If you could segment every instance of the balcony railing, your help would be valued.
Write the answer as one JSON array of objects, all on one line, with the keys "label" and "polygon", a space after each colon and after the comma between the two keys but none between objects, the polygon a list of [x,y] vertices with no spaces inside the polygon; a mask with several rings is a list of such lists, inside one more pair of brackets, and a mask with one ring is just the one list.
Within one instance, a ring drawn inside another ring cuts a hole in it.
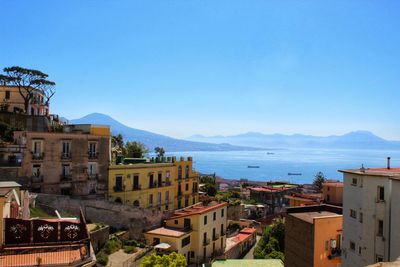
[{"label": "balcony railing", "polygon": [[121,187],[114,186],[113,188],[114,192],[123,192],[123,188]]},{"label": "balcony railing", "polygon": [[171,181],[166,181],[165,184],[165,186],[170,186],[171,185]]},{"label": "balcony railing", "polygon": [[40,152],[32,152],[32,160],[43,160],[44,156],[44,153]]},{"label": "balcony railing", "polygon": [[221,231],[221,236],[225,236],[226,235],[226,231],[224,230]]},{"label": "balcony railing", "polygon": [[220,239],[219,238],[219,233],[218,235],[217,233],[213,235],[213,241]]},{"label": "balcony railing", "polygon": [[149,183],[149,188],[156,188],[157,187],[157,183],[155,182],[151,183]]},{"label": "balcony railing", "polygon": [[43,176],[41,175],[38,176],[36,175],[32,176],[31,177],[31,182],[34,183],[42,183],[43,181]]},{"label": "balcony railing", "polygon": [[177,196],[180,197],[182,197],[182,191],[178,191],[178,192]]},{"label": "balcony railing", "polygon": [[71,153],[62,153],[61,156],[61,160],[70,160],[71,158]]},{"label": "balcony railing", "polygon": [[207,239],[203,239],[203,246],[209,245],[210,243],[210,238],[205,238]]},{"label": "balcony railing", "polygon": [[88,155],[89,159],[98,159],[99,152],[98,154],[98,152],[90,151],[89,150]]},{"label": "balcony railing", "polygon": [[72,175],[70,174],[61,174],[60,176],[60,180],[61,182],[70,181],[72,180]]},{"label": "balcony railing", "polygon": [[135,185],[137,186],[134,185],[132,190],[134,191],[141,190],[141,185]]},{"label": "balcony railing", "polygon": [[87,176],[89,180],[98,180],[98,174],[96,173],[91,173],[93,174],[88,173]]}]

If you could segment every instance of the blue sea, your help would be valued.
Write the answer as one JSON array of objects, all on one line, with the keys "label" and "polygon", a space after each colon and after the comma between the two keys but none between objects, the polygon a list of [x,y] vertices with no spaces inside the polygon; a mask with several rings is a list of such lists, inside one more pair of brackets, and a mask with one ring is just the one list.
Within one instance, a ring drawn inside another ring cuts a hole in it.
[{"label": "blue sea", "polygon": [[[173,155],[178,157],[183,156],[192,156],[195,170],[203,173],[210,174],[214,173],[218,176],[231,179],[238,179],[245,178],[250,180],[263,181],[270,181],[283,180],[295,183],[312,183],[315,174],[320,171],[324,173],[327,178],[332,179],[342,180],[342,174],[336,170],[343,169],[361,168],[362,164],[366,167],[386,167],[386,157],[391,156],[392,167],[400,167],[400,150],[363,150],[341,149],[276,149],[266,151],[226,151],[222,152],[208,151],[181,152],[167,153],[168,156]],[[288,175],[288,173],[301,173],[301,175]],[[248,168],[248,166],[259,166],[259,168]]]}]

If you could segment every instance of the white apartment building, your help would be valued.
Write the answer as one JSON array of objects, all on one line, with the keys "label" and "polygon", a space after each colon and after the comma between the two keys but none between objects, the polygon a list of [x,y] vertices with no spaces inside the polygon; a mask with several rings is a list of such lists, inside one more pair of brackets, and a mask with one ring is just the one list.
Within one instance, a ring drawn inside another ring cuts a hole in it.
[{"label": "white apartment building", "polygon": [[388,158],[388,164],[387,168],[363,168],[352,170],[340,170],[343,174],[344,189],[343,196],[343,237],[342,266],[347,267],[364,266],[383,261],[392,261],[400,256],[400,233],[399,229],[400,223],[400,168],[390,168],[390,158]]}]

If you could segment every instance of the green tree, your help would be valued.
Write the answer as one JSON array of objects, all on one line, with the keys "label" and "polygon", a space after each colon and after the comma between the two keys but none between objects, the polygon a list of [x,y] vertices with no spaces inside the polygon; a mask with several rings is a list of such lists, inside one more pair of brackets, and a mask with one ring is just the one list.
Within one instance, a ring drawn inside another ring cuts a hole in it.
[{"label": "green tree", "polygon": [[144,157],[145,154],[149,153],[149,151],[146,146],[142,143],[141,142],[131,141],[132,142],[127,142],[125,148],[125,156],[133,158],[140,158]]},{"label": "green tree", "polygon": [[327,181],[326,180],[325,176],[322,172],[318,172],[314,177],[314,179],[313,184],[316,189],[320,191],[322,191],[322,186],[323,188],[322,184]]},{"label": "green tree", "polygon": [[25,113],[28,114],[29,113],[28,108],[31,101],[34,97],[34,93],[37,89],[42,92],[44,96],[44,103],[47,105],[55,93],[55,83],[47,79],[48,75],[38,70],[24,68],[16,66],[8,67],[3,69],[5,75],[1,74],[0,79],[4,84],[8,84],[17,87],[19,92],[21,96],[24,100]]},{"label": "green tree", "polygon": [[124,155],[125,153],[125,149],[123,137],[121,134],[117,134],[119,135],[113,135],[111,138],[111,140],[112,150],[114,154],[120,154]]},{"label": "green tree", "polygon": [[285,224],[283,219],[275,219],[272,224],[266,227],[261,238],[257,244],[254,250],[253,255],[255,259],[279,259],[284,260],[284,248]]},{"label": "green tree", "polygon": [[163,147],[155,147],[155,148],[154,150],[157,155],[157,157],[163,157],[165,155],[165,151]]},{"label": "green tree", "polygon": [[203,190],[205,191],[208,196],[214,197],[217,193],[217,191],[218,191],[216,186],[217,185],[208,183],[203,186]]},{"label": "green tree", "polygon": [[158,256],[160,255],[153,254],[144,258],[140,265],[142,267],[186,267],[187,265],[186,258],[182,255],[175,252],[172,253],[168,255]]}]

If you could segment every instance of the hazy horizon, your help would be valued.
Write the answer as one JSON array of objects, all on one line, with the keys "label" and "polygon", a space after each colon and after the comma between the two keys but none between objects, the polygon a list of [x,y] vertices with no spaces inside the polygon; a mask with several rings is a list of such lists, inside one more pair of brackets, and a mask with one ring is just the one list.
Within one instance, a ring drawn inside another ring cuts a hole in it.
[{"label": "hazy horizon", "polygon": [[294,134],[298,133],[318,136],[339,135],[358,130],[367,130],[387,140],[400,140],[399,108],[400,54],[399,16],[400,2],[396,1],[240,1],[236,0],[208,1],[71,1],[64,3],[48,1],[3,1],[1,5],[4,11],[0,19],[6,41],[0,42],[1,68],[15,65],[37,69],[49,74],[49,78],[57,83],[57,93],[51,103],[52,112],[67,118],[78,118],[94,112],[104,113],[131,127],[179,138],[185,138],[195,134],[212,135],[232,135],[249,132]]}]

